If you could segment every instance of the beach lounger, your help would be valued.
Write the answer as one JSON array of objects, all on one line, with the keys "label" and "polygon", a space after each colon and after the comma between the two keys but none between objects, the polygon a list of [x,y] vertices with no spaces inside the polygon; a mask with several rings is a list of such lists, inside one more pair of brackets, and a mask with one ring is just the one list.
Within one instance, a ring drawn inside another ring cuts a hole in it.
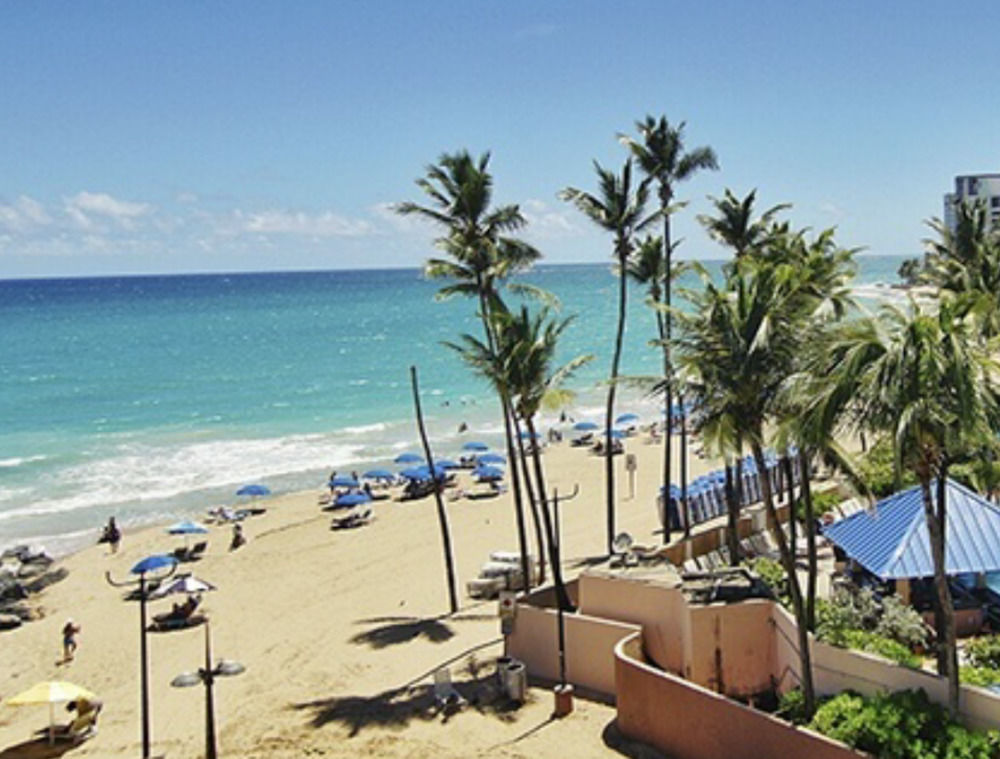
[{"label": "beach lounger", "polygon": [[692,558],[684,561],[682,566],[684,571],[690,573],[696,573],[701,571],[696,559]]},{"label": "beach lounger", "polygon": [[355,528],[369,524],[373,518],[373,511],[371,507],[366,505],[362,505],[351,510],[342,516],[334,517],[331,525],[331,529],[350,529]]},{"label": "beach lounger", "polygon": [[200,596],[190,596],[187,601],[181,608],[164,613],[154,615],[149,629],[157,632],[186,628],[200,624],[205,621],[204,615],[196,612],[201,602]]},{"label": "beach lounger", "polygon": [[434,699],[441,713],[451,713],[465,706],[467,702],[453,686],[450,675],[450,671],[446,666],[435,670],[433,675],[434,681]]},{"label": "beach lounger", "polygon": [[90,709],[77,717],[67,725],[57,725],[52,734],[53,739],[58,742],[68,742],[75,745],[81,743],[97,733],[97,719],[101,708],[99,702],[95,708]]}]

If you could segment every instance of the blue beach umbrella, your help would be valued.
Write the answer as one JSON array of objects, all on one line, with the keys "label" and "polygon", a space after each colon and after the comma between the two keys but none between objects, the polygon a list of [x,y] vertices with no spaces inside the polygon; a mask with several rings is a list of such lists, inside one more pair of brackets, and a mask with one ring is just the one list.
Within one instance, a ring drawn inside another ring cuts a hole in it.
[{"label": "blue beach umbrella", "polygon": [[498,467],[492,466],[478,467],[474,472],[475,476],[481,481],[495,481],[503,479],[504,474],[503,470]]},{"label": "blue beach umbrella", "polygon": [[[412,467],[401,471],[400,475],[405,478],[413,480],[427,480],[431,479],[431,473],[429,467],[424,466]],[[435,464],[435,474],[438,479],[443,479],[446,475],[444,468]]]},{"label": "blue beach umbrella", "polygon": [[133,566],[130,570],[132,574],[142,574],[164,568],[170,567],[176,564],[177,560],[174,556],[167,554],[159,554],[149,556],[141,560]]},{"label": "blue beach umbrella", "polygon": [[616,424],[630,424],[639,421],[640,417],[634,413],[626,413],[619,415],[615,421]]},{"label": "blue beach umbrella", "polygon": [[260,484],[250,484],[242,487],[236,491],[236,495],[241,496],[260,496],[269,495],[271,491],[268,487]]},{"label": "blue beach umbrella", "polygon": [[537,432],[533,434],[528,430],[522,430],[520,434],[521,439],[537,439],[541,436]]},{"label": "blue beach umbrella", "polygon": [[487,453],[477,457],[478,462],[481,464],[506,464],[506,458],[502,455],[498,453]]},{"label": "blue beach umbrella", "polygon": [[610,437],[613,439],[619,439],[625,437],[625,433],[621,430],[617,429],[611,429],[610,432]]},{"label": "blue beach umbrella", "polygon": [[463,444],[462,449],[468,451],[486,451],[490,448],[488,445],[482,442],[474,441],[470,441]]},{"label": "blue beach umbrella", "polygon": [[401,464],[421,463],[425,460],[420,455],[410,452],[400,453],[394,460],[394,463]]},{"label": "blue beach umbrella", "polygon": [[598,424],[592,421],[581,421],[574,424],[573,429],[579,431],[591,431],[595,430],[599,428]]},{"label": "blue beach umbrella", "polygon": [[194,534],[203,534],[208,532],[208,528],[201,524],[190,520],[184,520],[168,527],[166,531],[170,534],[179,534],[183,535]]},{"label": "blue beach umbrella", "polygon": [[349,507],[358,505],[363,503],[367,503],[371,501],[371,497],[366,493],[362,492],[353,492],[351,493],[343,494],[336,499],[334,503],[334,507]]},{"label": "blue beach umbrella", "polygon": [[329,480],[329,485],[332,487],[358,487],[359,485],[358,481],[353,476],[345,475],[339,475]]},{"label": "blue beach umbrella", "polygon": [[375,469],[364,472],[363,477],[367,479],[382,480],[392,481],[396,476],[390,471],[386,469]]},{"label": "blue beach umbrella", "polygon": [[453,460],[444,458],[440,459],[435,459],[435,467],[440,467],[446,469],[452,469],[459,468],[459,464]]}]

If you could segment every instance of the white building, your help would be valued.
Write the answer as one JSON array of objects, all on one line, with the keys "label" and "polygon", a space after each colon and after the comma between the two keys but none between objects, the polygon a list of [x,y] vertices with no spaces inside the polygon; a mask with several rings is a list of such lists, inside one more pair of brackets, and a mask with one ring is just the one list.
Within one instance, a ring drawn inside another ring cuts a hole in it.
[{"label": "white building", "polygon": [[992,223],[1000,223],[1000,174],[988,174],[955,176],[955,191],[944,195],[944,221],[948,228],[954,231],[956,222],[954,208],[955,202],[983,200],[990,212]]}]

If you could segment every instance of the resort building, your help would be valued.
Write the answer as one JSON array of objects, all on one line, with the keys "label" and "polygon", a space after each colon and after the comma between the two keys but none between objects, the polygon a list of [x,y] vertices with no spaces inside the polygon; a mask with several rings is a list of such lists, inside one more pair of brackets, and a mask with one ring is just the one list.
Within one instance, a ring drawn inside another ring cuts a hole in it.
[{"label": "resort building", "polygon": [[954,192],[944,194],[944,213],[943,218],[948,229],[955,230],[955,217],[954,206],[958,202],[983,200],[990,212],[992,222],[1000,222],[1000,172],[992,174],[963,175],[955,177],[955,187]]}]

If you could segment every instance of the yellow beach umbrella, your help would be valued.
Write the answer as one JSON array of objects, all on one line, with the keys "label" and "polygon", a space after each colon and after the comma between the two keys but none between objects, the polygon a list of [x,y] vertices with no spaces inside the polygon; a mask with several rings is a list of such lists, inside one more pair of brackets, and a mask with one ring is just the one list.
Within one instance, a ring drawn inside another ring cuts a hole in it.
[{"label": "yellow beach umbrella", "polygon": [[25,691],[8,699],[6,704],[13,706],[48,704],[50,715],[49,740],[54,742],[54,727],[55,723],[54,710],[55,704],[67,702],[78,699],[96,700],[97,696],[84,688],[65,681],[45,681],[37,684]]}]

